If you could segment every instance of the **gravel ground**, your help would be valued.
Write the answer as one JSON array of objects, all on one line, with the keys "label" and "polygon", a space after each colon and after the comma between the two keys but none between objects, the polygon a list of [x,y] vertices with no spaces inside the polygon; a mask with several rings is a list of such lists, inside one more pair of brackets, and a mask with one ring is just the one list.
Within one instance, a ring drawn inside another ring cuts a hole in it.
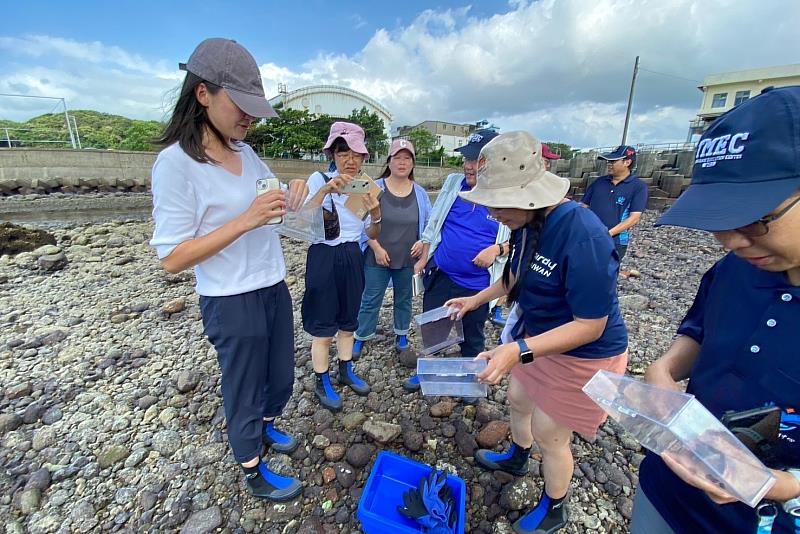
[{"label": "gravel ground", "polygon": [[[537,499],[542,487],[538,454],[532,454],[530,475],[516,479],[503,473],[489,474],[475,467],[472,455],[477,446],[508,447],[508,433],[505,382],[476,406],[404,392],[400,386],[411,370],[393,352],[391,335],[379,335],[355,367],[373,386],[368,398],[344,392],[345,409],[338,415],[320,408],[313,395],[313,375],[309,354],[310,339],[301,329],[299,312],[305,256],[303,243],[283,241],[288,270],[287,281],[295,303],[296,368],[294,393],[280,425],[300,437],[301,447],[292,456],[272,455],[269,464],[306,482],[304,492],[295,502],[275,505],[250,498],[227,445],[215,353],[204,337],[192,274],[169,275],[162,270],[147,243],[153,227],[150,222],[111,222],[53,228],[57,246],[0,258],[0,490],[0,523],[7,532],[309,532],[360,532],[355,510],[376,452],[388,449],[429,464],[451,469],[468,483],[468,533],[503,533]],[[636,231],[624,267],[639,272],[620,283],[621,300],[631,339],[629,372],[637,376],[671,343],[677,324],[693,299],[701,275],[723,253],[710,235],[675,229],[653,229],[654,213],[648,213]],[[573,443],[576,464],[569,509],[572,520],[564,532],[626,533],[642,449],[613,423],[606,423],[593,443],[576,437]],[[390,333],[390,295],[381,311],[381,325]],[[498,330],[487,324],[487,340],[497,340]]]}]

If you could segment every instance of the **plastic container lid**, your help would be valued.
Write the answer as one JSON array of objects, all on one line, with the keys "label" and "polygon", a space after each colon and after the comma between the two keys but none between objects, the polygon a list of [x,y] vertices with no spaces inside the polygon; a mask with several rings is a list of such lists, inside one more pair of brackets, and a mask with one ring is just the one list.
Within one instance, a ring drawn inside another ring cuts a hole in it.
[{"label": "plastic container lid", "polygon": [[699,473],[739,500],[754,508],[776,481],[771,472],[712,414],[692,395],[653,386],[632,378],[604,371],[598,371],[582,390],[646,448],[660,455],[667,452],[686,468]]},{"label": "plastic container lid", "polygon": [[443,306],[425,312],[414,317],[422,346],[418,351],[423,355],[429,355],[443,350],[464,340],[462,320],[458,319],[453,319],[449,316],[454,310]]}]

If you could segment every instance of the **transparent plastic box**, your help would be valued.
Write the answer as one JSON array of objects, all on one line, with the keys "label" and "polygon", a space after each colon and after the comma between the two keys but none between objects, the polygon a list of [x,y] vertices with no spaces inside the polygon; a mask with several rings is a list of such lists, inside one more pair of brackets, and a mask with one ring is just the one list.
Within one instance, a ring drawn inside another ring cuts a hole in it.
[{"label": "transparent plastic box", "polygon": [[287,211],[283,218],[283,222],[275,227],[275,231],[279,234],[288,237],[308,242],[312,244],[323,242],[325,237],[323,216],[321,207],[303,206],[296,211]]},{"label": "transparent plastic box", "polygon": [[462,320],[458,319],[453,319],[449,316],[454,310],[443,306],[415,316],[414,319],[417,325],[417,329],[422,345],[418,352],[423,355],[429,355],[443,350],[464,340]]},{"label": "transparent plastic box", "polygon": [[752,507],[759,502],[776,481],[771,472],[715,417],[692,395],[653,386],[632,378],[599,370],[582,390],[646,448],[660,455],[669,452],[671,457],[683,466],[715,484],[721,489]]},{"label": "transparent plastic box", "polygon": [[475,360],[471,358],[418,358],[417,363],[417,371],[423,396],[481,397],[488,397],[488,386],[478,382],[476,375],[485,369],[487,364],[486,360]]}]

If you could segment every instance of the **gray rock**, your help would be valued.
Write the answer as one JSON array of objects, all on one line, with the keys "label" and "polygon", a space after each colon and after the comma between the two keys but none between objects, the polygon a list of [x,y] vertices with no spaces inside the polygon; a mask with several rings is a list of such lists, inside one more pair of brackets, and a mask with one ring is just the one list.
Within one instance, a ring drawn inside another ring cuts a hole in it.
[{"label": "gray rock", "polygon": [[405,447],[410,451],[414,452],[418,452],[422,448],[424,441],[424,437],[422,433],[415,431],[408,431],[403,433],[403,442]]},{"label": "gray rock", "polygon": [[535,485],[527,478],[520,478],[504,486],[500,494],[500,498],[499,502],[502,507],[509,510],[521,510],[526,507],[530,506],[534,498],[535,492]]},{"label": "gray rock", "polygon": [[346,431],[351,432],[361,427],[362,425],[367,419],[366,415],[360,412],[353,412],[345,415],[340,419]]},{"label": "gray rock", "polygon": [[318,449],[324,449],[330,445],[330,439],[325,436],[319,434],[314,436],[312,443],[313,446]]},{"label": "gray rock", "polygon": [[41,491],[37,488],[24,489],[19,498],[19,508],[21,513],[25,515],[31,514],[39,509],[41,500]]},{"label": "gray rock", "polygon": [[24,423],[21,417],[14,413],[5,413],[0,415],[0,436],[8,432],[15,430],[20,427]]},{"label": "gray rock", "polygon": [[32,391],[31,384],[26,382],[8,386],[5,391],[5,395],[8,400],[13,400],[30,395]]},{"label": "gray rock", "polygon": [[67,258],[63,251],[56,254],[40,256],[37,260],[37,264],[40,269],[47,271],[54,271],[63,269],[67,264]]},{"label": "gray rock", "polygon": [[181,446],[181,438],[178,432],[171,430],[164,430],[154,434],[151,447],[165,457],[171,457]]},{"label": "gray rock", "polygon": [[54,429],[49,427],[43,427],[35,432],[32,441],[33,450],[40,451],[48,447],[55,445],[56,441],[56,433]]},{"label": "gray rock", "polygon": [[376,441],[383,444],[389,443],[398,437],[402,431],[402,427],[399,425],[382,421],[368,420],[362,426],[363,432]]},{"label": "gray rock", "polygon": [[184,393],[194,390],[197,386],[200,380],[200,376],[197,372],[191,371],[182,371],[177,375],[176,382],[176,386],[179,392]]},{"label": "gray rock", "polygon": [[346,454],[346,459],[349,464],[356,468],[362,468],[368,464],[371,459],[373,453],[373,449],[367,445],[358,443],[351,445]]},{"label": "gray rock", "polygon": [[103,450],[97,457],[98,464],[101,469],[107,468],[127,458],[130,453],[126,447],[122,445],[113,445]]},{"label": "gray rock", "polygon": [[134,487],[123,487],[116,490],[114,499],[117,504],[124,506],[132,502],[135,498],[138,490]]},{"label": "gray rock", "polygon": [[29,478],[25,485],[25,489],[37,489],[43,492],[50,486],[51,480],[51,474],[49,470],[45,468],[41,468],[34,472]]},{"label": "gray rock", "polygon": [[50,425],[54,424],[59,421],[63,418],[63,414],[60,408],[56,407],[51,407],[46,409],[42,415],[41,418],[42,423],[46,425]]},{"label": "gray rock", "polygon": [[354,469],[346,463],[342,462],[335,464],[334,469],[336,473],[336,478],[339,483],[346,489],[351,487],[355,483],[356,477]]},{"label": "gray rock", "polygon": [[146,395],[139,399],[137,403],[138,407],[142,410],[147,410],[151,406],[155,405],[159,400],[157,397],[150,395]]},{"label": "gray rock", "polygon": [[623,295],[619,296],[620,309],[631,311],[643,311],[649,308],[650,299],[644,295],[634,294],[629,295]]}]

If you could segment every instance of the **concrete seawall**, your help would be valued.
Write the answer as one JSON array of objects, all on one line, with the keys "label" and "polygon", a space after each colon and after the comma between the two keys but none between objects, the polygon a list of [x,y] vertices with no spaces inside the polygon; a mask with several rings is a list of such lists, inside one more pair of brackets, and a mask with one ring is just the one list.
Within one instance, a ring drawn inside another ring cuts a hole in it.
[{"label": "concrete seawall", "polygon": [[[148,152],[80,150],[0,149],[0,196],[57,192],[77,193],[93,191],[126,191],[143,192],[149,190],[152,166],[157,154]],[[693,151],[642,152],[638,156],[636,174],[650,186],[650,209],[661,209],[671,204],[688,184],[694,159]],[[571,195],[579,197],[590,183],[605,172],[605,162],[597,160],[596,152],[579,153],[573,159],[555,161],[552,169],[556,174],[570,178],[572,184]],[[277,159],[263,159],[281,180],[306,179],[313,172],[327,169],[326,163],[299,160]],[[426,189],[434,191],[439,189],[447,175],[458,169],[420,166],[415,169],[415,179]],[[364,169],[367,174],[376,178],[383,170],[384,164],[367,163]]]}]

